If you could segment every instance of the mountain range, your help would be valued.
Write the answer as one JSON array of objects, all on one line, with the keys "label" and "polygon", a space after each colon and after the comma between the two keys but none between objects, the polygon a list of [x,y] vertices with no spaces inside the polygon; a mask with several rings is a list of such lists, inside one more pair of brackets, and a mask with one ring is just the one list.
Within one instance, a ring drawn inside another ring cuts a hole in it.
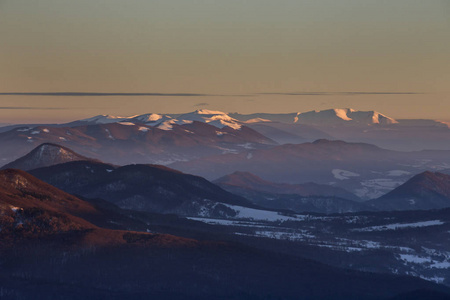
[{"label": "mountain range", "polygon": [[[297,113],[277,114],[261,113],[248,115],[236,113],[227,113],[205,109],[183,114],[159,114],[151,113],[127,117],[121,117],[102,115],[62,124],[17,124],[0,128],[0,143],[5,145],[0,151],[0,159],[5,163],[11,162],[43,142],[62,143],[83,155],[116,164],[146,163],[169,164],[176,161],[182,161],[225,153],[237,153],[248,148],[266,148],[278,144],[311,142],[318,139],[343,140],[349,142],[364,142],[388,149],[404,151],[432,149],[450,149],[450,130],[447,123],[434,120],[411,120],[395,119],[375,111],[362,111],[346,108]],[[125,148],[129,152],[125,156]]]},{"label": "mountain range", "polygon": [[[42,144],[20,159],[3,167],[2,170],[10,167],[25,170],[45,181],[67,192],[92,199],[100,198],[108,200],[123,208],[160,213],[174,213],[179,215],[233,218],[239,214],[239,208],[244,209],[265,208],[271,210],[287,210],[298,212],[340,213],[370,210],[395,210],[438,209],[450,206],[449,195],[450,175],[440,173],[424,172],[409,179],[410,172],[398,170],[385,173],[392,177],[407,177],[406,182],[390,190],[376,199],[363,203],[362,199],[344,189],[334,185],[309,182],[301,184],[282,183],[265,180],[251,173],[238,171],[220,178],[211,183],[200,177],[189,175],[160,165],[129,165],[121,167],[86,158],[65,147],[54,144]],[[356,159],[355,149],[359,150],[363,157],[369,157],[363,152],[369,150],[376,152],[382,150],[369,145],[343,144],[348,148],[342,152]],[[343,181],[356,177],[355,173],[343,170],[333,172],[333,176]],[[340,143],[321,141],[317,144],[325,143],[328,150],[338,146]],[[319,148],[305,153],[320,153]],[[343,156],[338,155],[335,159],[342,160]]]},{"label": "mountain range", "polygon": [[359,111],[348,108],[343,109],[332,109],[299,113],[281,114],[257,114],[243,115],[235,113],[229,115],[241,121],[249,122],[247,125],[281,144],[310,142],[317,139],[336,139],[351,142],[362,142],[374,144],[388,149],[404,151],[431,149],[450,150],[450,131],[448,123],[436,120],[416,119],[395,119],[375,111]]},{"label": "mountain range", "polygon": [[[150,116],[142,117],[133,121],[113,122],[100,121],[96,118],[90,121],[82,121],[55,127],[45,126],[30,127],[24,126],[0,133],[0,143],[6,145],[0,149],[0,157],[6,163],[18,158],[42,143],[60,143],[85,156],[116,164],[149,163],[167,164],[175,161],[192,159],[210,155],[226,153],[237,153],[243,150],[253,148],[265,148],[277,143],[255,131],[245,126],[233,127],[223,125],[221,120],[214,120],[210,122],[187,121],[182,124],[167,122],[155,124]],[[205,116],[199,112],[199,118]]]},{"label": "mountain range", "polygon": [[294,184],[312,182],[331,185],[345,189],[364,199],[377,198],[408,180],[410,176],[427,170],[434,171],[445,170],[450,164],[450,151],[427,151],[405,152],[383,149],[373,145],[362,143],[349,143],[342,141],[318,140],[311,143],[295,144],[286,144],[267,149],[249,150],[236,154],[228,154],[217,156],[211,156],[196,160],[174,163],[169,166],[184,172],[201,176],[213,180],[236,171],[249,172],[269,181]]}]

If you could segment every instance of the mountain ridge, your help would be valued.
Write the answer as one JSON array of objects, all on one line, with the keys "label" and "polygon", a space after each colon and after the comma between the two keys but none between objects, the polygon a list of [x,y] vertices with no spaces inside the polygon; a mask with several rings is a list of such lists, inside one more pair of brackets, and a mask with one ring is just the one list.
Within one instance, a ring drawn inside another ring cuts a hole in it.
[{"label": "mountain ridge", "polygon": [[379,209],[390,210],[407,210],[430,209],[437,209],[450,207],[450,175],[436,172],[425,171],[414,176],[403,184],[388,193],[377,199],[370,200],[369,204]]}]

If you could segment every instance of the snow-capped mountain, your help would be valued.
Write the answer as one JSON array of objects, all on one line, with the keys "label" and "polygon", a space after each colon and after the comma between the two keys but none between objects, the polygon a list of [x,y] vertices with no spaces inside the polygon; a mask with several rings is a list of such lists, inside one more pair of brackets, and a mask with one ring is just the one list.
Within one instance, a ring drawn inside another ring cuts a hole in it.
[{"label": "snow-capped mountain", "polygon": [[92,160],[76,153],[70,149],[56,144],[48,143],[44,143],[35,148],[31,152],[24,156],[2,167],[1,169],[6,169],[10,168],[23,170],[25,171],[37,168],[50,166],[53,165],[73,161],[88,160]]},{"label": "snow-capped mountain", "polygon": [[[310,142],[319,139],[337,139],[349,142],[361,142],[370,143],[388,149],[405,151],[431,149],[450,150],[450,129],[447,123],[435,120],[417,119],[395,119],[375,111],[359,111],[348,108],[342,109],[332,109],[291,114],[255,114],[245,115],[234,113],[229,115],[243,122],[249,127],[281,144]],[[264,121],[254,122],[258,118],[264,119]]]},{"label": "snow-capped mountain", "polygon": [[332,109],[317,111],[300,112],[296,113],[278,114],[261,113],[245,115],[246,114],[233,113],[229,115],[234,118],[243,122],[248,122],[253,123],[260,118],[264,122],[270,121],[275,122],[304,124],[321,126],[336,125],[368,125],[375,124],[386,125],[399,123],[394,119],[375,111],[360,111],[349,108],[335,108],[337,109]]},{"label": "snow-capped mountain", "polygon": [[[335,139],[350,142],[361,142],[373,144],[388,149],[404,151],[414,150],[435,149],[445,150],[450,149],[450,129],[447,123],[433,120],[409,120],[395,119],[375,111],[359,111],[348,108],[342,109],[330,109],[326,110],[290,113],[261,113],[249,114],[229,113],[213,110],[204,109],[182,114],[164,114],[150,113],[125,117],[121,116],[101,115],[64,124],[19,125],[0,127],[0,134],[16,129],[25,135],[28,130],[27,140],[35,146],[36,132],[55,128],[74,128],[85,126],[115,125],[116,124],[139,128],[142,132],[146,132],[153,128],[166,132],[169,136],[181,126],[189,126],[195,123],[202,123],[213,127],[221,137],[227,128],[232,131],[234,135],[241,135],[240,131],[250,128],[266,138],[279,144],[312,142],[318,139]],[[3,157],[0,152],[0,157],[5,163],[17,157]],[[67,136],[61,135],[57,138],[68,140]],[[48,140],[48,142],[60,142],[57,140]],[[92,152],[85,155],[96,156]],[[231,134],[227,130],[228,138]]]},{"label": "snow-capped mountain", "polygon": [[180,115],[149,113],[140,115],[136,115],[128,117],[123,117],[107,115],[100,115],[85,119],[68,123],[69,127],[84,125],[101,124],[118,123],[143,124],[165,130],[172,130],[174,124],[179,125],[190,124],[195,121],[206,123],[221,129],[225,127],[229,127],[238,131],[242,127],[241,122],[220,111],[215,111],[202,109],[196,111]]},{"label": "snow-capped mountain", "polygon": [[227,126],[236,130],[241,128],[240,122],[237,120],[231,117],[227,114],[223,112],[207,110],[203,109],[204,110],[196,110],[195,112],[184,114],[178,117],[179,120],[196,121],[204,122],[217,127],[220,128]]},{"label": "snow-capped mountain", "polygon": [[93,117],[80,120],[77,122],[88,124],[104,124],[120,122],[125,121],[129,119],[135,117],[125,117],[106,115],[98,115]]},{"label": "snow-capped mountain", "polygon": [[394,119],[375,111],[359,111],[349,108],[343,109],[333,109],[318,111],[311,111],[298,114],[293,121],[296,123],[323,126],[330,125],[371,125],[375,124],[384,125],[394,124],[399,123]]}]

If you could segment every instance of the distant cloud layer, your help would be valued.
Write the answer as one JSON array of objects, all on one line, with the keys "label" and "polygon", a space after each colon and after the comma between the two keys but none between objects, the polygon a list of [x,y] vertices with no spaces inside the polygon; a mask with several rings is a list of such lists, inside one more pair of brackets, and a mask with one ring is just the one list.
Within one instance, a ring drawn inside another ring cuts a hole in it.
[{"label": "distant cloud layer", "polygon": [[0,95],[16,96],[78,96],[76,97],[83,96],[90,96],[88,97],[97,96],[158,96],[193,97],[216,96],[226,96],[224,95],[201,94],[185,93],[100,93],[78,92],[32,92],[28,93],[16,92],[12,92],[8,93],[0,93]]},{"label": "distant cloud layer", "polygon": [[203,102],[201,103],[199,103],[192,105],[196,107],[203,106],[208,106],[209,104],[210,103]]},{"label": "distant cloud layer", "polygon": [[[149,96],[172,97],[204,97],[208,96],[213,97],[245,97],[261,95],[274,95],[297,96],[316,96],[339,95],[397,95],[420,94],[426,94],[419,92],[275,92],[267,93],[245,94],[239,95],[213,94],[191,93],[119,93],[75,92],[10,92],[8,93],[0,93],[0,95],[7,96],[57,96],[80,97],[89,97],[120,96]],[[209,105],[208,103],[198,103],[193,106]]]},{"label": "distant cloud layer", "polygon": [[316,96],[337,95],[399,95],[420,94],[424,94],[426,93],[416,92],[295,92],[289,93],[281,92],[277,92],[275,93],[258,93],[258,95],[276,95],[297,96]]},{"label": "distant cloud layer", "polygon": [[3,106],[5,107],[0,107],[0,110],[64,110],[68,108],[58,107],[28,107],[10,106]]}]

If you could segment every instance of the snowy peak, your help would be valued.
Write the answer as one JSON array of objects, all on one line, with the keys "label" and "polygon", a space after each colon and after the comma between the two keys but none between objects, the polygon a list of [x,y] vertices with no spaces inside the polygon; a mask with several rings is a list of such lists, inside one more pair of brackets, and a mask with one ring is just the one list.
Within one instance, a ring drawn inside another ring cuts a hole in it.
[{"label": "snowy peak", "polygon": [[386,116],[376,111],[359,111],[349,108],[345,108],[343,109],[333,109],[318,111],[311,111],[297,114],[295,121],[297,123],[315,125],[371,125],[375,124],[386,125],[398,123],[395,119]]},{"label": "snowy peak", "polygon": [[341,119],[347,121],[351,121],[352,119],[347,115],[352,113],[355,111],[352,109],[333,109],[334,112],[337,117]]},{"label": "snowy peak", "polygon": [[227,126],[236,130],[241,129],[241,126],[239,121],[231,117],[227,114],[223,112],[218,111],[204,110],[197,110],[191,113],[184,114],[178,117],[178,120],[187,121],[195,121],[207,123],[216,127],[222,128]]},{"label": "snowy peak", "polygon": [[164,118],[168,118],[167,117],[160,114],[150,113],[148,114],[146,114],[140,115],[134,118],[134,120],[139,121],[145,123],[150,123],[160,121]]},{"label": "snowy peak", "polygon": [[2,169],[6,169],[11,168],[25,170],[25,171],[37,168],[44,167],[74,161],[87,160],[91,160],[83,156],[82,156],[67,148],[56,144],[44,143],[34,149],[26,155],[2,167]]}]

